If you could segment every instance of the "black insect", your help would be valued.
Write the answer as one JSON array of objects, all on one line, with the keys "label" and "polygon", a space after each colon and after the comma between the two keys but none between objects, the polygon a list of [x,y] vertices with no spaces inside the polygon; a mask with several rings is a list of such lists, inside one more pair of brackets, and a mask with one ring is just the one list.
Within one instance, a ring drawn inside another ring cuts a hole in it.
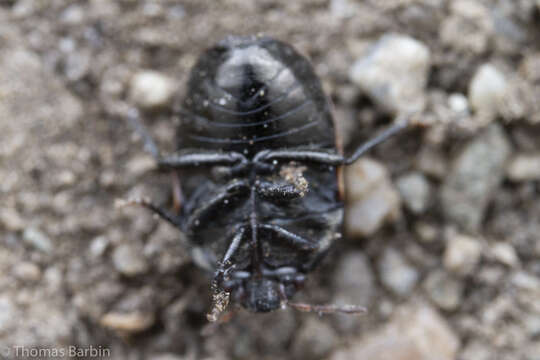
[{"label": "black insect", "polygon": [[342,156],[336,137],[330,105],[309,62],[289,45],[268,37],[252,36],[248,37],[228,37],[204,53],[193,68],[187,89],[187,95],[179,112],[181,123],[177,130],[177,153],[163,157],[135,115],[130,119],[143,138],[147,149],[152,153],[161,169],[169,169],[181,179],[174,192],[180,205],[176,214],[143,200],[131,201],[149,208],[188,235],[194,251],[198,251],[200,265],[214,272],[214,306],[208,319],[215,320],[231,299],[252,312],[268,312],[287,305],[303,310],[321,312],[358,312],[360,308],[353,306],[313,305],[294,303],[288,301],[303,284],[306,278],[341,235],[343,212],[339,167],[352,163],[368,150],[407,126],[405,118],[361,146],[349,157]]}]

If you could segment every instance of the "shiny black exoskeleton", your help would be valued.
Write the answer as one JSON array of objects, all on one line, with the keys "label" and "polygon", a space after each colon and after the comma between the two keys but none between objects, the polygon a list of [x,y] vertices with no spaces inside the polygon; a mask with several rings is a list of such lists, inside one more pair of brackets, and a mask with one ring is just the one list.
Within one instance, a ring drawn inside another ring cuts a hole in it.
[{"label": "shiny black exoskeleton", "polygon": [[[254,312],[269,312],[286,304],[320,260],[340,236],[343,214],[338,174],[339,166],[352,163],[366,151],[406,126],[406,122],[399,122],[355,151],[351,157],[343,157],[336,143],[334,126],[329,103],[309,62],[289,45],[268,37],[228,37],[203,54],[193,69],[180,113],[181,123],[177,131],[177,153],[163,157],[139,122],[134,122],[160,167],[175,172],[181,180],[176,193],[182,193],[180,214],[172,214],[146,201],[138,201],[175,225],[188,235],[200,265],[214,272],[214,289],[216,294],[226,294],[224,302],[216,305],[221,311],[230,296],[235,302]],[[218,303],[224,297],[214,296]]]}]

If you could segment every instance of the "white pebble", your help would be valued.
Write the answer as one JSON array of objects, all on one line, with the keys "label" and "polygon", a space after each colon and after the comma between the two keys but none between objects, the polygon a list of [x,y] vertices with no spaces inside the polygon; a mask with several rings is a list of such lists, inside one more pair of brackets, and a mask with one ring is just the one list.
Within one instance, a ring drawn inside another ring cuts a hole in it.
[{"label": "white pebble", "polygon": [[463,235],[455,235],[448,240],[443,257],[443,263],[446,269],[458,275],[467,275],[472,273],[476,267],[480,259],[481,253],[481,245],[478,239]]},{"label": "white pebble", "polygon": [[477,70],[471,81],[469,88],[469,98],[472,108],[478,112],[485,114],[497,114],[501,102],[505,94],[507,86],[507,82],[503,74],[492,65],[490,64],[484,64]]},{"label": "white pebble", "polygon": [[365,56],[356,61],[350,70],[349,75],[352,82],[359,87],[378,104],[392,113],[416,111],[422,110],[426,105],[425,90],[430,63],[430,51],[424,43],[407,36],[392,34],[387,34],[378,41]]},{"label": "white pebble", "polygon": [[154,109],[168,105],[174,93],[174,84],[169,78],[162,74],[154,71],[143,71],[134,75],[131,82],[130,91],[131,99],[139,106],[145,109]]}]

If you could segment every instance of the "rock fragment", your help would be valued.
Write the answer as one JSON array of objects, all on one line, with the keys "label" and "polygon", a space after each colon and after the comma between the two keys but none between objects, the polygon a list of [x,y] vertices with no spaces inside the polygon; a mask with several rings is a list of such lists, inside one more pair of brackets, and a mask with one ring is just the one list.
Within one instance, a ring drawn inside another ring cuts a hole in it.
[{"label": "rock fragment", "polygon": [[118,312],[110,312],[106,314],[101,318],[100,322],[102,326],[112,329],[121,333],[125,333],[129,334],[136,333],[146,330],[154,324],[155,319],[153,314],[135,311],[126,313]]},{"label": "rock fragment", "polygon": [[461,304],[463,289],[463,285],[461,281],[451,276],[446,272],[442,270],[435,270],[429,274],[424,283],[423,286],[431,301],[440,308],[447,311],[454,310]]},{"label": "rock fragment", "polygon": [[416,214],[420,214],[425,211],[429,203],[431,191],[431,187],[428,181],[422,173],[418,172],[410,172],[398,178],[396,185],[407,208]]},{"label": "rock fragment", "polygon": [[469,102],[474,110],[481,115],[493,116],[499,113],[499,110],[507,89],[507,82],[503,74],[494,66],[488,63],[480,66],[473,77],[469,87]]},{"label": "rock fragment", "polygon": [[434,309],[427,304],[406,305],[401,307],[388,325],[377,331],[366,335],[355,342],[349,348],[335,352],[329,359],[333,360],[354,360],[358,359],[381,360],[455,360],[460,344],[459,339],[446,322]]},{"label": "rock fragment", "polygon": [[128,244],[124,244],[115,248],[112,255],[113,263],[117,271],[121,273],[126,276],[134,276],[139,275],[145,273],[148,269],[148,265],[145,258],[142,254],[142,250],[138,250],[134,247]]},{"label": "rock fragment", "polygon": [[404,259],[398,251],[392,248],[387,248],[384,252],[378,264],[378,267],[382,283],[386,287],[398,296],[404,296],[408,294],[412,291],[418,280],[419,276],[418,271]]},{"label": "rock fragment", "polygon": [[516,182],[540,180],[540,154],[518,154],[512,159],[510,161],[506,169],[507,177],[511,180]]},{"label": "rock fragment", "polygon": [[486,208],[492,197],[502,181],[507,160],[511,152],[510,144],[503,129],[498,124],[491,124],[480,134],[466,145],[454,160],[453,165],[443,185],[441,193],[442,209],[447,219],[457,224],[465,230],[476,231],[482,222]]},{"label": "rock fragment", "polygon": [[446,247],[443,257],[443,263],[446,269],[458,275],[464,276],[472,273],[480,260],[482,247],[479,240],[465,235],[458,234],[449,238]]},{"label": "rock fragment", "polygon": [[332,349],[336,346],[339,340],[339,339],[334,329],[325,322],[317,318],[309,317],[305,322],[297,331],[295,341],[292,348],[293,353],[297,359],[298,358],[321,359],[328,355]]},{"label": "rock fragment", "polygon": [[430,63],[430,51],[424,43],[407,36],[392,34],[387,34],[377,41],[368,53],[363,57],[356,61],[350,70],[349,75],[351,81],[355,84],[380,106],[390,112],[395,113],[403,112],[420,111],[424,108],[426,103],[425,90]]},{"label": "rock fragment", "polygon": [[130,88],[130,98],[140,107],[147,110],[150,110],[163,107],[169,104],[172,98],[174,91],[174,85],[171,79],[164,75],[158,72],[149,70],[140,72],[134,75],[131,81]]},{"label": "rock fragment", "polygon": [[348,235],[354,237],[371,236],[387,221],[395,220],[400,214],[400,201],[399,194],[394,187],[389,178],[388,172],[383,165],[374,160],[367,158],[363,158],[358,161],[347,169],[345,178],[347,193],[346,230]]}]

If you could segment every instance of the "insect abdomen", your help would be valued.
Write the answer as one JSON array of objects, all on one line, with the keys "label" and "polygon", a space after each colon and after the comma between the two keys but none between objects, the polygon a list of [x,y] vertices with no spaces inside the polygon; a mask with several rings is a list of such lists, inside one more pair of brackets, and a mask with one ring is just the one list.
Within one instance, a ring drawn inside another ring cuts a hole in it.
[{"label": "insect abdomen", "polygon": [[308,62],[291,47],[279,41],[264,37],[230,37],[207,51],[200,59],[193,70],[188,87],[188,95],[183,105],[181,129],[179,135],[179,148],[207,148],[237,151],[250,156],[263,149],[269,149],[304,146],[314,148],[334,148],[334,132],[331,114],[319,81]]}]

